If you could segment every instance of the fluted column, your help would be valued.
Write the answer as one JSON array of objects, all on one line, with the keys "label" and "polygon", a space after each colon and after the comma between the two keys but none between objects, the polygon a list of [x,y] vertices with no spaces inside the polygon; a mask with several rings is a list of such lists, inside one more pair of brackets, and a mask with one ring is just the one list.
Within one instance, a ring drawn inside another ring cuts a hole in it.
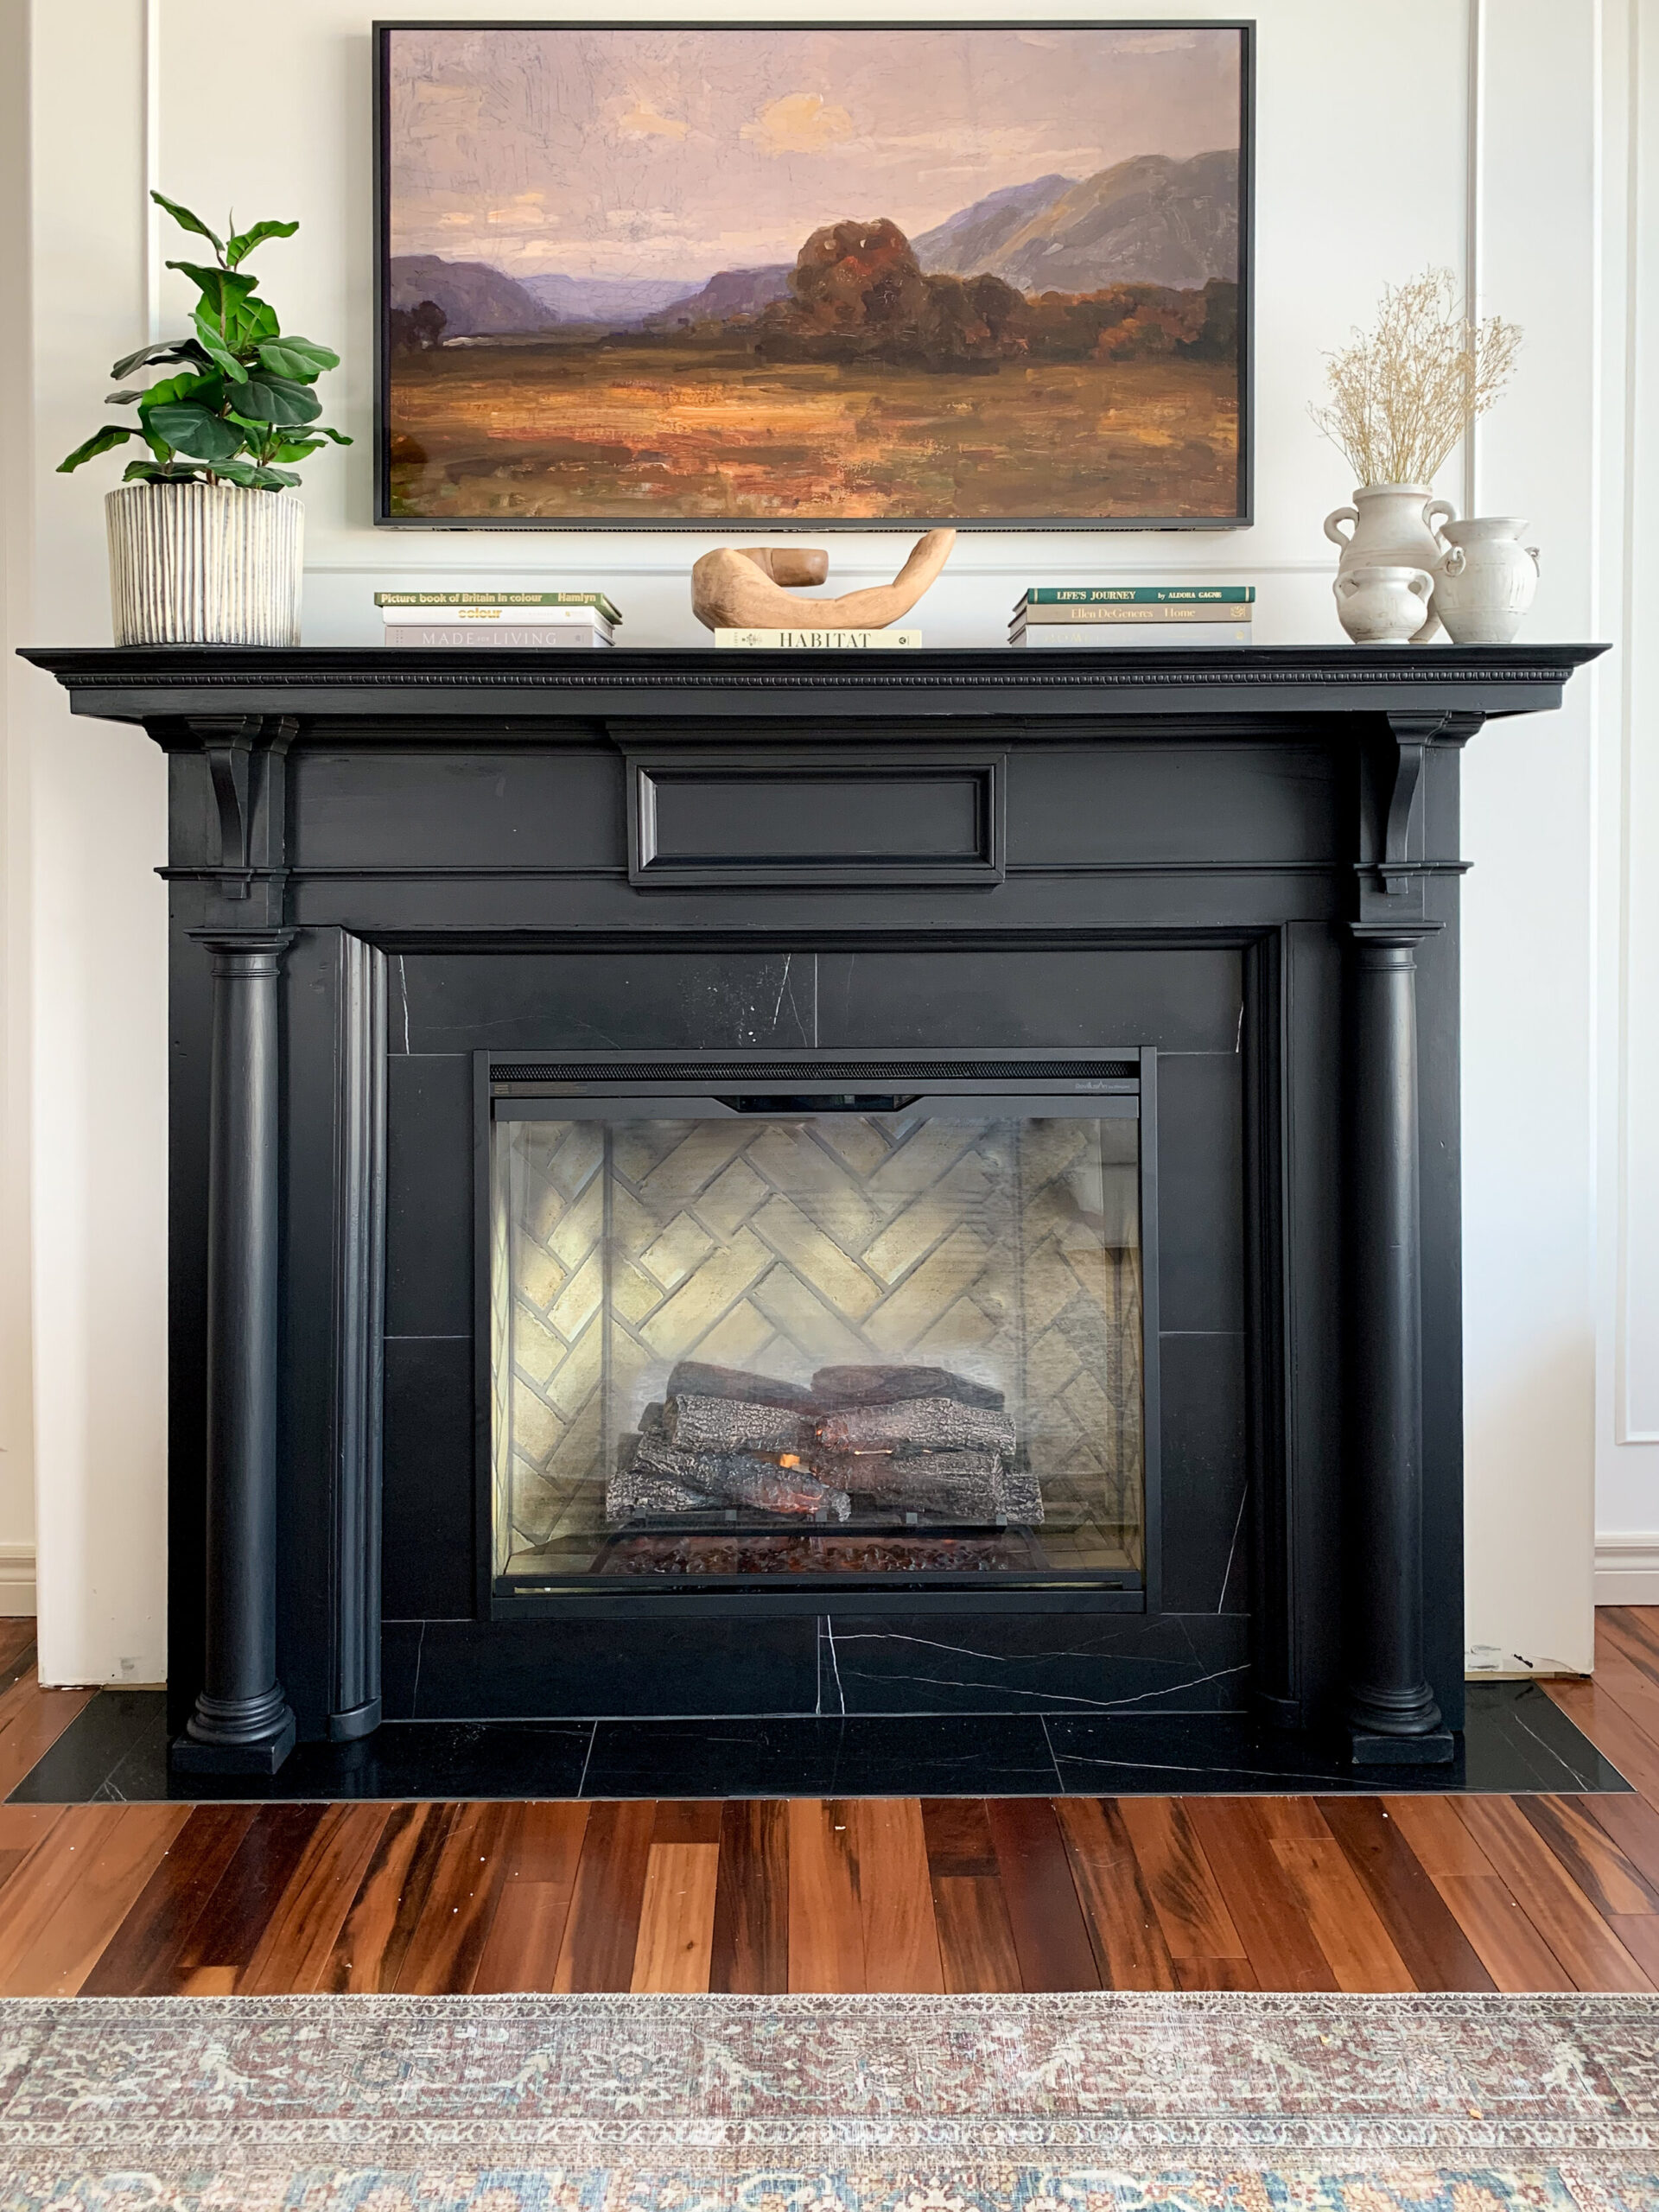
[{"label": "fluted column", "polygon": [[277,1420],[278,1169],[278,980],[292,931],[202,931],[193,933],[212,956],[213,981],[208,1204],[206,1640],[202,1687],[185,1735],[172,1748],[172,1764],[187,1772],[272,1774],[292,1749],[296,1726],[276,1675],[276,1448]]}]

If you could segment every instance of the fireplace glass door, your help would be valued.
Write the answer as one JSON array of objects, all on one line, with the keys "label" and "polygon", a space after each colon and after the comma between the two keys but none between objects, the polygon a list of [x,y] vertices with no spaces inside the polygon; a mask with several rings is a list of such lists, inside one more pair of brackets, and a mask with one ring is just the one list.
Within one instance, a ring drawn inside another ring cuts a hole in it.
[{"label": "fireplace glass door", "polygon": [[1057,1099],[1055,1111],[1010,1112],[1006,1100],[976,1096],[863,1102],[694,1100],[712,1113],[662,1112],[663,1102],[494,1101],[489,1192],[493,1594],[498,1601],[564,1589],[900,1578],[906,1586],[998,1579],[1138,1590],[1146,1562],[1147,1415],[1138,1099]]}]

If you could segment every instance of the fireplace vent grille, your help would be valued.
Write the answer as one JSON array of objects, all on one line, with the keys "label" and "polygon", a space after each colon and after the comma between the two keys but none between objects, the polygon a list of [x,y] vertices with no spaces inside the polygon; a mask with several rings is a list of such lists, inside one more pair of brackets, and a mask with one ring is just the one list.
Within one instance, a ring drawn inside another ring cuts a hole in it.
[{"label": "fireplace vent grille", "polygon": [[1134,1059],[957,1059],[887,1058],[855,1060],[816,1058],[808,1061],[621,1060],[491,1063],[491,1080],[497,1084],[654,1084],[666,1080],[728,1084],[766,1079],[807,1084],[832,1081],[1027,1080],[1032,1079],[1089,1081],[1134,1079],[1140,1071]]}]

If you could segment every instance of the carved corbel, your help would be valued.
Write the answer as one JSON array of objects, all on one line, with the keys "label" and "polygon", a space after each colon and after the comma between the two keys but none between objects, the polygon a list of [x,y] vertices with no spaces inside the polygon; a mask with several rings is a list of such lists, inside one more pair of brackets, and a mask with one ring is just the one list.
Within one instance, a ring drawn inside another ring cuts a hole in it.
[{"label": "carved corbel", "polygon": [[285,756],[298,728],[295,717],[256,715],[191,717],[188,725],[207,762],[217,817],[219,845],[216,860],[207,872],[219,899],[249,901],[256,881],[266,886],[266,925],[281,926],[285,876]]}]

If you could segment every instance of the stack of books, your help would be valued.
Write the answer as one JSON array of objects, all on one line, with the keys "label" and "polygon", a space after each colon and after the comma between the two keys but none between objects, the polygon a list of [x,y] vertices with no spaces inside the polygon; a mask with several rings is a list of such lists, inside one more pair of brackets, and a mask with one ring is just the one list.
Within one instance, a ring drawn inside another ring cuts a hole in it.
[{"label": "stack of books", "polygon": [[455,590],[435,592],[377,591],[373,596],[383,618],[386,645],[413,648],[491,647],[568,649],[611,646],[622,617],[603,592],[588,590],[492,593]]},{"label": "stack of books", "polygon": [[1009,628],[1010,645],[1028,647],[1229,646],[1250,644],[1255,587],[1249,584],[1030,587],[1015,604]]}]

